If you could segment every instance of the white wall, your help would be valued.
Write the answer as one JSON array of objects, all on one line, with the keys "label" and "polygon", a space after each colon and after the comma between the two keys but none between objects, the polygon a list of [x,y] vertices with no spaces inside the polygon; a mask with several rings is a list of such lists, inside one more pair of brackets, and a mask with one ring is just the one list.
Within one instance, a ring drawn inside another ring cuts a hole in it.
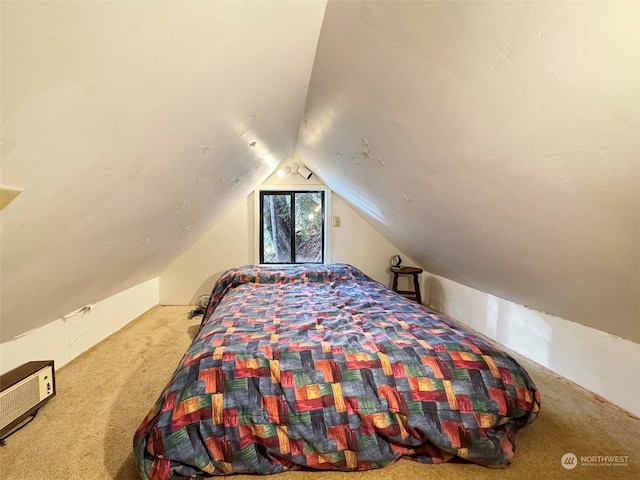
[{"label": "white wall", "polygon": [[436,275],[424,274],[422,287],[425,303],[432,308],[445,314],[505,346],[619,406],[635,415],[640,416],[640,344],[573,322],[520,305],[465,286]]},{"label": "white wall", "polygon": [[158,286],[157,277],[94,304],[88,305],[77,311],[37,329],[28,332],[0,345],[0,372],[5,373],[29,361],[54,359],[56,369],[61,367],[102,340],[109,336],[146,311],[159,303]]},{"label": "white wall", "polygon": [[[2,154],[0,161],[2,184],[24,190],[2,213],[0,341],[5,342],[20,334],[46,325],[88,303],[111,296],[153,278],[269,176],[278,163],[292,155],[304,109],[311,70],[326,1],[275,1],[259,2],[196,1],[2,2],[1,28],[2,112]],[[34,291],[43,307],[24,310],[33,303]]]},{"label": "white wall", "polygon": [[198,295],[210,293],[215,282],[222,272],[229,268],[244,264],[252,263],[253,251],[253,200],[251,194],[238,204],[206,233],[190,248],[182,254],[167,268],[160,274],[159,281],[160,303],[166,305],[182,305],[193,304]]},{"label": "white wall", "polygon": [[[333,262],[341,262],[354,265],[376,280],[391,287],[391,275],[388,271],[390,260],[393,255],[398,254],[403,258],[403,265],[415,265],[414,261],[405,253],[391,243],[369,224],[354,210],[337,195],[333,194],[332,216],[339,216],[341,220],[341,226],[332,228],[331,258]],[[409,277],[399,276],[399,289],[407,289]]]},{"label": "white wall", "polygon": [[639,24],[640,2],[440,1],[331,1],[327,6],[295,154],[322,178],[324,183],[364,214],[387,239],[406,250],[424,269],[457,282],[640,343],[640,142],[640,53]]},{"label": "white wall", "polygon": [[[165,304],[192,304],[199,295],[209,293],[220,274],[229,268],[244,264],[258,263],[258,259],[254,259],[254,243],[255,238],[254,217],[254,194],[250,194],[190,248],[174,261],[160,276],[160,303]],[[390,257],[399,253],[408,265],[412,263],[409,257],[390,243],[337,195],[332,195],[331,217],[339,216],[341,220],[341,227],[332,227],[330,218],[328,232],[330,249],[328,257],[331,262],[340,262],[352,264],[376,280],[386,285],[391,284],[388,270]],[[312,188],[322,185],[314,176],[311,181],[302,183],[295,177],[280,181],[275,175],[265,181],[265,185],[305,185]]]}]

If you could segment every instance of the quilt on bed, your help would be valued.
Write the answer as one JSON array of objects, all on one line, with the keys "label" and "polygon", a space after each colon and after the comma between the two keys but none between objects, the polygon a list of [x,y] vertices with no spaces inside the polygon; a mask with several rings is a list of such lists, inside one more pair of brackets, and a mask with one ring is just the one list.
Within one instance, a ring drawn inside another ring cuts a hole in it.
[{"label": "quilt on bed", "polygon": [[289,266],[245,266],[226,271],[215,285],[199,331],[157,402],[134,436],[135,457],[143,479],[197,478],[236,473],[274,473],[297,468],[360,470],[382,467],[404,456],[426,463],[438,463],[458,457],[490,467],[507,467],[514,453],[514,431],[532,422],[539,410],[540,396],[528,374],[512,357],[440,315],[402,297],[347,264]]}]

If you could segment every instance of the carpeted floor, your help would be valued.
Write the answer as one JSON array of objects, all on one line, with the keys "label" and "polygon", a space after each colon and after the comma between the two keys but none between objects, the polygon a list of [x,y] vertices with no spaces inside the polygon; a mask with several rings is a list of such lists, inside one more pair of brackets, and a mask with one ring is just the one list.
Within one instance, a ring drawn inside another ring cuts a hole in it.
[{"label": "carpeted floor", "polygon": [[[155,401],[196,332],[200,318],[189,320],[187,314],[191,307],[163,307],[154,308],[64,367],[56,375],[57,395],[43,408],[33,422],[9,438],[0,450],[0,476],[3,480],[24,479],[28,480],[49,479],[81,480],[102,479],[133,480],[138,478],[132,454],[132,437],[137,427]],[[596,399],[573,384],[526,360],[516,356],[528,370],[542,393],[542,413],[534,423],[516,435],[516,457],[508,469],[497,470],[461,463],[429,465],[403,460],[379,470],[352,473],[334,472],[291,472],[263,478],[271,480],[360,480],[423,479],[446,480],[469,479],[479,480],[494,479],[623,479],[640,478],[640,420]],[[581,464],[581,457],[599,455],[629,456],[626,466],[606,466],[593,462]],[[576,454],[578,464],[572,471],[561,467],[561,457],[566,453]],[[256,480],[256,476],[237,475],[234,480]]]}]

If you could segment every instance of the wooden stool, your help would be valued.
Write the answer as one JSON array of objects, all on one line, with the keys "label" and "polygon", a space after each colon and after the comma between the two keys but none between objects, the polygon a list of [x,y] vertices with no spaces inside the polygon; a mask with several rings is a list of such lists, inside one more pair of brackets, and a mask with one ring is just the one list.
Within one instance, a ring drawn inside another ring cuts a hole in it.
[{"label": "wooden stool", "polygon": [[[420,304],[421,304],[421,295],[418,276],[424,271],[421,268],[404,266],[406,267],[390,267],[390,271],[394,273],[393,286],[393,291],[402,295],[409,299],[413,300]],[[402,290],[398,290],[398,275],[413,275],[414,291]]]}]

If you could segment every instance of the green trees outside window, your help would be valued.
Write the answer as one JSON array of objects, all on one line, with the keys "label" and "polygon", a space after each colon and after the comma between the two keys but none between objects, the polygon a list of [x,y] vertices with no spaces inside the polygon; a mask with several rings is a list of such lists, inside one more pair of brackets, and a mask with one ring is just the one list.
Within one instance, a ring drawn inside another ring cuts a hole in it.
[{"label": "green trees outside window", "polygon": [[324,191],[261,191],[260,196],[260,208],[261,212],[260,231],[260,263],[324,263],[324,224],[325,218]]}]

